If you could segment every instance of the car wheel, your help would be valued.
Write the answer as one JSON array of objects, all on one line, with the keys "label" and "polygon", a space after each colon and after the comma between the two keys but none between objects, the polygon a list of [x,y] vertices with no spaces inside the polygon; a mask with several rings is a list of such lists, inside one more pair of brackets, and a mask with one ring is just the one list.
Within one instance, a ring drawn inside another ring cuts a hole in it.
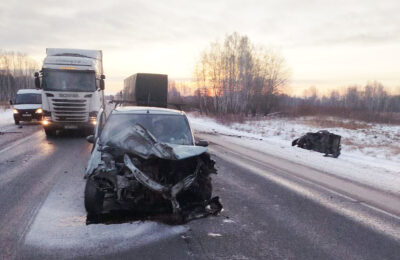
[{"label": "car wheel", "polygon": [[104,196],[105,196],[104,192],[100,191],[97,187],[94,180],[93,180],[89,178],[86,183],[86,185],[84,195],[84,202],[86,210],[89,216],[90,215],[97,215],[101,213],[103,208]]},{"label": "car wheel", "polygon": [[52,129],[45,129],[47,128],[44,129],[46,136],[55,136],[56,134],[56,130]]}]

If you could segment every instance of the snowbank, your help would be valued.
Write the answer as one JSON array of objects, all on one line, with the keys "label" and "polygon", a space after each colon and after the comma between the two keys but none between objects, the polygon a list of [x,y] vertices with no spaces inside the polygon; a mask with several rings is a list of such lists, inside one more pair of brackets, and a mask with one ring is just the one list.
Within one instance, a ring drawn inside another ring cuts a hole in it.
[{"label": "snowbank", "polygon": [[[228,126],[220,124],[213,119],[199,116],[195,114],[189,114],[189,120],[195,132],[216,133],[221,134],[231,142],[269,154],[290,160],[335,175],[395,193],[400,194],[400,126],[359,123],[360,129],[349,129],[341,127],[319,127],[312,118],[304,118],[292,120],[285,118],[272,118],[246,121],[242,123],[235,123]],[[291,146],[291,141],[307,132],[314,132],[322,129],[326,129],[342,136],[342,153],[338,159],[323,156],[323,154],[306,150]],[[234,136],[241,136],[241,139]]]},{"label": "snowbank", "polygon": [[3,126],[13,124],[14,122],[12,109],[5,109],[1,107],[0,108],[0,126]]}]

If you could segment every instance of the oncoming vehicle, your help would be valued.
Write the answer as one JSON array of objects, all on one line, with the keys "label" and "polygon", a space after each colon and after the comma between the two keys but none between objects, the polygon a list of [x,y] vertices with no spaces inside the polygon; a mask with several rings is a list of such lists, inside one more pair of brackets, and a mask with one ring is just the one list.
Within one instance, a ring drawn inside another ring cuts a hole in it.
[{"label": "oncoming vehicle", "polygon": [[216,173],[214,163],[207,151],[207,142],[201,141],[196,143],[185,113],[177,110],[149,107],[128,107],[115,108],[104,124],[103,110],[99,114],[95,135],[87,138],[94,146],[86,172],[85,207],[89,215],[98,215],[108,210],[104,206],[105,200],[109,199],[121,206],[137,212],[148,214],[169,213],[182,217],[182,220],[188,220],[219,212],[222,208],[217,197],[212,199],[212,187],[210,174]]},{"label": "oncoming vehicle", "polygon": [[42,92],[41,90],[31,89],[19,89],[14,102],[10,100],[10,104],[13,105],[13,113],[15,124],[18,125],[22,121],[30,121],[34,120],[41,121],[43,113],[42,106],[42,97],[41,99]]},{"label": "oncoming vehicle", "polygon": [[92,134],[96,123],[95,119],[99,110],[103,105],[104,99],[104,82],[105,76],[103,73],[103,56],[101,50],[66,49],[60,48],[47,48],[45,57],[41,71],[35,73],[35,86],[42,89],[43,113],[43,119],[42,124],[47,136],[51,136],[56,135],[57,131],[73,129],[82,133]]}]

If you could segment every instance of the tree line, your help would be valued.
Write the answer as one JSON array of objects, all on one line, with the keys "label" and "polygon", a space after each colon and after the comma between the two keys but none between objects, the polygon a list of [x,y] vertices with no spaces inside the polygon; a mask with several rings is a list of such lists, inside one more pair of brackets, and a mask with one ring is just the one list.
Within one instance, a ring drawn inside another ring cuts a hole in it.
[{"label": "tree line", "polygon": [[219,114],[240,113],[244,114],[269,113],[273,108],[276,102],[275,98],[287,81],[288,75],[284,60],[279,54],[271,50],[260,47],[256,47],[247,37],[236,33],[227,36],[223,42],[216,41],[203,51],[199,60],[196,64],[194,76],[197,88],[196,94],[198,105],[202,112]]},{"label": "tree line", "polygon": [[197,90],[189,98],[185,95],[179,96],[179,91],[184,88],[175,84],[170,88],[175,98],[179,98],[189,104],[198,108],[201,113],[221,115],[231,114],[252,115],[263,115],[274,112],[279,112],[283,114],[300,115],[311,115],[320,114],[347,117],[351,117],[368,121],[390,122],[400,122],[400,96],[391,95],[380,82],[368,82],[365,86],[349,86],[343,91],[333,90],[327,95],[319,95],[316,87],[311,87],[303,97],[296,97],[281,93],[288,81],[289,74],[283,57],[273,50],[255,46],[248,37],[235,33],[226,36],[223,42],[218,41],[211,43],[209,47],[202,51],[195,67],[194,77]]},{"label": "tree line", "polygon": [[19,89],[30,88],[35,88],[34,83],[34,72],[38,70],[38,64],[36,61],[25,54],[17,52],[0,50],[0,101],[7,101],[14,98],[16,94]]},{"label": "tree line", "polygon": [[303,103],[314,106],[337,107],[341,107],[355,111],[382,112],[400,112],[400,103],[398,99],[398,96],[390,95],[382,83],[375,81],[369,82],[364,86],[349,86],[341,93],[337,90],[333,90],[327,95],[318,95],[318,91],[313,87],[309,89],[309,95],[305,97]]},{"label": "tree line", "polygon": [[360,119],[366,121],[388,123],[400,123],[400,95],[391,95],[384,86],[378,81],[369,82],[364,86],[348,86],[344,91],[332,90],[328,95],[319,95],[317,89],[314,87],[309,88],[303,97],[294,97],[287,95],[282,95],[278,97],[279,101],[279,106],[277,110],[297,116],[302,115],[319,115],[317,114],[337,116],[348,118]]}]

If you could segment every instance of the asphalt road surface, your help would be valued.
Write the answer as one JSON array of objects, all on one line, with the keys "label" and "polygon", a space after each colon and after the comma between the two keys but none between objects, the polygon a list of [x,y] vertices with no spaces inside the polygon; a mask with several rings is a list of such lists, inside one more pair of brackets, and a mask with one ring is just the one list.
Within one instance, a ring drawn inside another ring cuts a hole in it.
[{"label": "asphalt road surface", "polygon": [[171,226],[151,221],[131,221],[123,223],[86,225],[86,214],[83,204],[84,185],[83,174],[92,147],[83,137],[66,135],[48,139],[39,125],[25,123],[21,129],[11,126],[0,127],[0,259],[151,259],[400,259],[400,198],[395,194],[390,194],[336,177],[265,154],[234,146],[225,137],[200,135],[212,142],[209,149],[217,163],[218,175],[213,176],[214,194],[220,196],[225,209],[220,215],[192,221],[184,225]]}]

